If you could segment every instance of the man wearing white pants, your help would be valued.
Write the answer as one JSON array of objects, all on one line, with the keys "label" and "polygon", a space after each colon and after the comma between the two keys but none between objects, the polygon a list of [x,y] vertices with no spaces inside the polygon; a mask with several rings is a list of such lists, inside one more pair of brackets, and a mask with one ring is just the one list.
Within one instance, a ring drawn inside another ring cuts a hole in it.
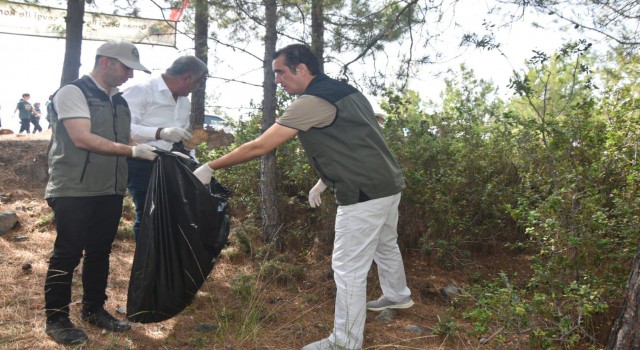
[{"label": "man wearing white pants", "polygon": [[398,219],[398,204],[402,195],[398,194],[361,203],[338,207],[335,228],[335,237],[332,262],[335,282],[337,287],[334,328],[334,332],[328,339],[335,344],[342,344],[348,349],[361,347],[365,320],[366,279],[373,259],[378,267],[379,278],[383,294],[387,300],[394,300],[400,303],[388,303],[387,307],[377,306],[380,311],[388,307],[405,308],[413,305],[407,285],[402,259],[397,243],[396,227]]},{"label": "man wearing white pants", "polygon": [[[309,202],[312,207],[320,205],[320,195],[327,186],[331,188],[338,204],[332,265],[337,290],[333,331],[328,337],[304,346],[305,350],[362,349],[366,310],[380,311],[389,308],[407,308],[413,305],[407,285],[401,256],[397,243],[398,207],[402,190],[406,187],[400,168],[383,139],[372,106],[363,94],[348,84],[332,79],[320,72],[317,59],[307,46],[295,44],[279,50],[274,54],[272,63],[276,81],[290,94],[300,95],[274,124],[259,137],[242,145],[226,155],[202,165],[194,173],[202,183],[209,183],[214,170],[224,168],[262,156],[296,135],[320,178],[309,194]],[[366,277],[374,259],[377,263],[383,295],[380,299],[366,303]]]}]

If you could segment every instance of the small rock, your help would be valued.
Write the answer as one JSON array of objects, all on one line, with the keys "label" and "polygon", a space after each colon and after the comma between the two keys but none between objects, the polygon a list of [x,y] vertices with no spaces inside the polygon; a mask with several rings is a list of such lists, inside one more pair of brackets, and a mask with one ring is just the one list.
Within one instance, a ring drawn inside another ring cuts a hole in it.
[{"label": "small rock", "polygon": [[22,270],[26,271],[30,271],[32,269],[32,265],[30,263],[26,263],[22,265]]},{"label": "small rock", "polygon": [[462,294],[462,289],[454,285],[450,285],[446,287],[445,287],[440,290],[440,292],[444,298],[449,299],[459,296]]},{"label": "small rock", "polygon": [[201,332],[215,332],[218,330],[218,326],[214,324],[206,323],[200,323],[202,324],[198,324],[195,328],[196,331]]},{"label": "small rock", "polygon": [[26,236],[16,236],[11,239],[16,242],[21,242],[26,240],[29,238]]},{"label": "small rock", "polygon": [[396,314],[396,311],[393,309],[386,309],[382,311],[375,319],[380,322],[389,322],[393,320]]},{"label": "small rock", "polygon": [[479,343],[482,345],[486,345],[484,344],[488,343],[489,339],[485,338],[481,338],[479,341]]},{"label": "small rock", "polygon": [[10,230],[15,226],[18,221],[18,219],[17,215],[15,211],[7,211],[0,213],[0,235],[4,234]]},{"label": "small rock", "polygon": [[126,314],[127,311],[126,306],[122,306],[118,305],[116,308],[116,313],[121,314]]},{"label": "small rock", "polygon": [[423,332],[423,331],[419,326],[413,325],[408,325],[410,326],[406,326],[405,329],[414,333],[418,334],[422,334]]}]

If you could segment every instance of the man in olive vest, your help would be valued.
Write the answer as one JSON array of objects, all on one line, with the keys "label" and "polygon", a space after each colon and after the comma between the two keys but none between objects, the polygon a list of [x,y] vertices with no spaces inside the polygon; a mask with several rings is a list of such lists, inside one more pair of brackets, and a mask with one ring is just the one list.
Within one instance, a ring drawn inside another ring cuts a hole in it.
[{"label": "man in olive vest", "polygon": [[[284,142],[297,135],[320,179],[310,192],[309,201],[312,208],[320,204],[319,195],[326,187],[330,187],[339,206],[336,218],[332,266],[337,289],[333,332],[328,337],[305,346],[303,350],[362,349],[366,309],[380,311],[388,308],[403,309],[413,306],[397,241],[398,204],[405,184],[400,168],[383,139],[372,106],[363,94],[348,84],[332,79],[320,72],[318,61],[309,48],[303,45],[290,45],[276,52],[272,64],[276,77],[275,82],[283,87],[288,94],[300,95],[274,124],[258,138],[239,147],[233,151],[196,169],[194,173],[203,183],[209,183],[214,170],[245,162],[268,153]],[[373,260],[377,263],[383,297],[366,303],[366,278]]]},{"label": "man in olive vest", "polygon": [[109,259],[122,211],[127,182],[127,156],[151,160],[157,157],[153,147],[145,144],[135,145],[131,143],[130,134],[131,115],[127,103],[117,88],[133,76],[133,70],[149,71],[140,64],[137,47],[127,42],[108,42],[98,48],[92,72],[73,82],[60,88],[53,96],[51,121],[53,135],[49,158],[49,177],[44,196],[54,213],[57,234],[45,282],[46,334],[60,344],[78,344],[88,340],[86,333],[70,321],[70,309],[73,273],[82,258],[82,286],[83,290],[81,318],[86,322],[108,331],[121,332],[131,329],[129,324],[115,318],[104,309],[109,271]]}]

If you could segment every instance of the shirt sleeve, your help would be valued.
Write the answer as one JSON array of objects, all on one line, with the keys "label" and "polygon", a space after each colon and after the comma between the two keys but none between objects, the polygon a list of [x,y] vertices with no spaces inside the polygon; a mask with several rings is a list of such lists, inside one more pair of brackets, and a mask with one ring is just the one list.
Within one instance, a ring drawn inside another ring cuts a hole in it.
[{"label": "shirt sleeve", "polygon": [[156,127],[145,126],[141,124],[142,117],[146,114],[147,107],[150,102],[147,96],[147,89],[139,85],[133,85],[123,91],[123,96],[127,102],[131,113],[131,138],[137,142],[145,142],[155,140],[155,136],[158,128]]},{"label": "shirt sleeve", "polygon": [[58,115],[58,119],[81,118],[86,118],[90,119],[90,111],[84,95],[80,89],[74,85],[70,84],[62,87],[55,95],[53,101]]},{"label": "shirt sleeve", "polygon": [[285,111],[281,117],[276,120],[278,124],[302,131],[306,131],[312,128],[320,128],[329,125],[334,121],[337,111],[336,107],[324,99],[315,96],[307,95],[303,95],[292,102],[290,106]]}]

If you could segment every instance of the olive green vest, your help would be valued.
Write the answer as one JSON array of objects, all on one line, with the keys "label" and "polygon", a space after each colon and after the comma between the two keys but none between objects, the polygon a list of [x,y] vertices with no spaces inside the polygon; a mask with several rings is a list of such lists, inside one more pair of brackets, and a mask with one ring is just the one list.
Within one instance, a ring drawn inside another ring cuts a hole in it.
[{"label": "olive green vest", "polygon": [[307,155],[321,178],[333,191],[338,205],[348,205],[389,196],[399,193],[406,187],[401,170],[383,138],[372,107],[366,97],[356,89],[349,85],[320,74],[314,78],[303,94],[316,96],[325,100],[334,105],[337,111],[334,122],[328,126],[320,128],[312,128],[307,131],[297,133]]},{"label": "olive green vest", "polygon": [[[49,154],[49,171],[50,177],[45,190],[45,198],[60,197],[82,197],[119,194],[125,195],[127,180],[127,164],[125,156],[104,155],[87,151],[76,147],[70,138],[65,127],[59,121],[54,104],[51,119],[53,135],[51,147]],[[127,103],[119,92],[110,99],[104,91],[97,87],[90,77],[86,76],[71,83],[78,86],[83,93],[89,106],[91,121],[91,133],[112,141],[125,144],[129,143],[131,116]]]}]

